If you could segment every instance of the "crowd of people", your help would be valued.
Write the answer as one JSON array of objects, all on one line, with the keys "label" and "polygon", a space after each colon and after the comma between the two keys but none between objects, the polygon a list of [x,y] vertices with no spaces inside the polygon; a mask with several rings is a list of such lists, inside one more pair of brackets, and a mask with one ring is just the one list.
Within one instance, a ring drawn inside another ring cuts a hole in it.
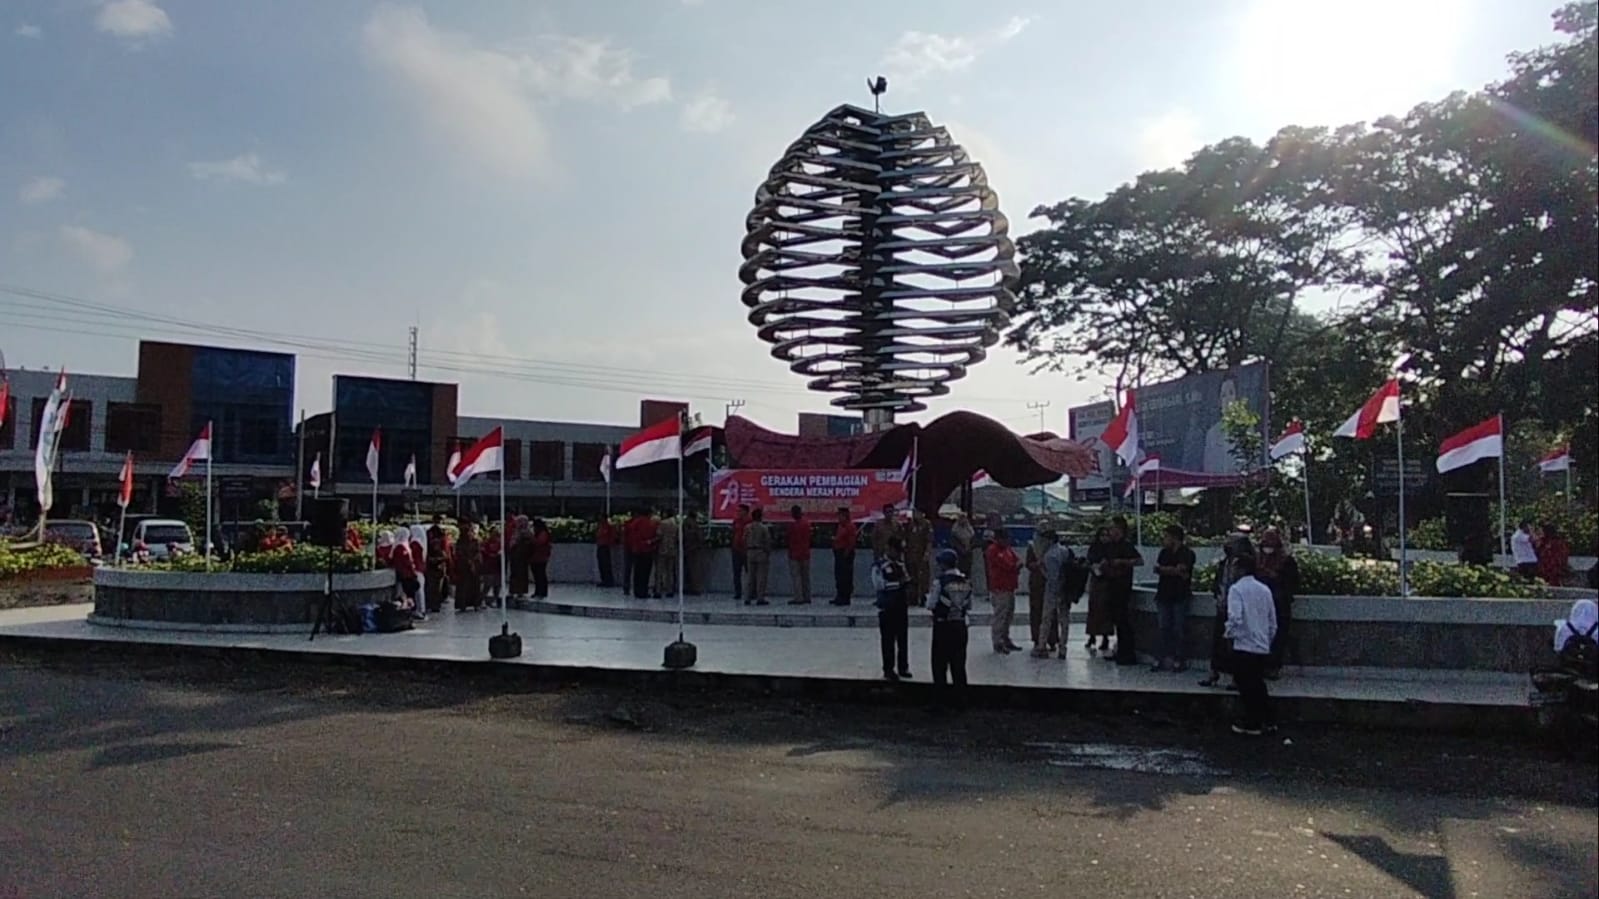
[{"label": "crowd of people", "polygon": [[544,519],[517,516],[510,521],[510,541],[495,523],[482,528],[472,520],[461,523],[459,532],[453,540],[441,516],[435,516],[430,527],[419,524],[378,530],[375,554],[379,565],[394,569],[401,603],[418,618],[440,612],[448,599],[456,612],[474,611],[515,599],[543,599],[549,596],[549,564],[553,549],[553,536]]}]

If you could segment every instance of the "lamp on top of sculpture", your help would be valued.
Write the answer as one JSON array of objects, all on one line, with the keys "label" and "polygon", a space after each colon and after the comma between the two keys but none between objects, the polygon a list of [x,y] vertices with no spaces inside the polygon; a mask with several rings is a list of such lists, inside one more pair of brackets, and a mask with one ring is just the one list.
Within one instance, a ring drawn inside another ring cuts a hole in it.
[{"label": "lamp on top of sculpture", "polygon": [[[760,337],[815,390],[840,394],[831,405],[863,412],[869,431],[891,426],[895,413],[921,411],[926,398],[940,396],[996,343],[1014,305],[1018,272],[1007,220],[981,166],[923,113],[887,114],[844,104],[808,128],[787,150],[757,190],[742,246],[743,300]],[[875,97],[887,83],[871,84]]]}]

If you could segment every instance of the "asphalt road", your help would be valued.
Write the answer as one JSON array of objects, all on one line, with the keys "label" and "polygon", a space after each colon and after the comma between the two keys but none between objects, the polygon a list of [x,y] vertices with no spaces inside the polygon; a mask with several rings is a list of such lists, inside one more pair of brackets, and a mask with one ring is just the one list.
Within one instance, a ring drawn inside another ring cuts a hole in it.
[{"label": "asphalt road", "polygon": [[[115,660],[66,664],[0,658],[0,899],[72,897],[770,897],[1119,896],[1146,897],[1556,897],[1597,895],[1596,769],[1519,743],[1291,729],[1271,742],[1245,741],[1205,724],[973,711],[950,719],[911,710],[694,695],[662,697],[587,686],[499,696],[492,682],[446,684],[377,673]],[[337,686],[299,687],[310,676],[339,679]]]}]

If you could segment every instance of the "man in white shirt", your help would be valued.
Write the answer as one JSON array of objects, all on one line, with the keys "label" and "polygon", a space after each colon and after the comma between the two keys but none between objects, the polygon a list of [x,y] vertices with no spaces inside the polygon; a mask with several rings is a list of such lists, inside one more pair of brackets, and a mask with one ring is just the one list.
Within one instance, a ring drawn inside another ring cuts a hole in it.
[{"label": "man in white shirt", "polygon": [[1531,531],[1533,523],[1523,520],[1512,536],[1511,545],[1513,560],[1517,572],[1530,580],[1537,574],[1538,557]]},{"label": "man in white shirt", "polygon": [[1275,728],[1275,719],[1269,702],[1265,674],[1277,628],[1275,609],[1270,588],[1255,578],[1256,559],[1252,553],[1241,553],[1234,558],[1234,571],[1238,576],[1227,592],[1227,618],[1223,635],[1231,641],[1233,674],[1243,706],[1243,719],[1232,727],[1235,733],[1256,736]]}]

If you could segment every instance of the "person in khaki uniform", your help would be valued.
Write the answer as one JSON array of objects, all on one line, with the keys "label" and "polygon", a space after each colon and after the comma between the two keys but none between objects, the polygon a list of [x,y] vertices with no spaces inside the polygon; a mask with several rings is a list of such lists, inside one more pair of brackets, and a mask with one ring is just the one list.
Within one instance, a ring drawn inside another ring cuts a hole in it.
[{"label": "person in khaki uniform", "polygon": [[752,511],[751,520],[744,532],[746,564],[748,587],[744,594],[744,605],[767,605],[766,592],[773,538],[770,530],[763,520],[763,511],[757,508]]},{"label": "person in khaki uniform", "polygon": [[882,507],[882,519],[872,524],[871,541],[874,562],[879,561],[886,558],[889,541],[895,537],[903,537],[893,504],[887,504]]},{"label": "person in khaki uniform", "polygon": [[654,594],[657,598],[675,597],[677,592],[679,524],[677,519],[670,512],[662,512],[658,530],[658,538],[654,571]]},{"label": "person in khaki uniform", "polygon": [[904,538],[906,547],[906,563],[914,588],[913,600],[919,604],[924,604],[931,586],[930,554],[932,550],[933,532],[931,524],[923,512],[916,510],[905,530]]}]

